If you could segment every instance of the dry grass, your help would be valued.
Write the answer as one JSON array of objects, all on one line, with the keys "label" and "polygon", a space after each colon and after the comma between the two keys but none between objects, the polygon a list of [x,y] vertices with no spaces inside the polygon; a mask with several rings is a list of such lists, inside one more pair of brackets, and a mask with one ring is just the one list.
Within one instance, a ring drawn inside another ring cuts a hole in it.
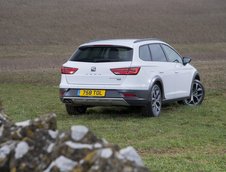
[{"label": "dry grass", "polygon": [[203,82],[205,87],[208,91],[211,90],[221,90],[224,92],[226,92],[226,59],[221,59],[223,60],[205,61],[199,61],[193,62],[195,67],[199,70],[201,77],[202,82]]},{"label": "dry grass", "polygon": [[[75,48],[71,45],[54,45],[45,46],[37,45],[25,46],[21,45],[19,46],[3,46],[0,48],[1,52],[0,57],[0,82],[11,83],[25,83],[42,84],[53,85],[57,86],[59,84],[60,76],[60,67],[68,58]],[[175,46],[183,56],[192,56],[192,63],[199,71],[201,75],[201,78],[207,90],[222,90],[226,91],[226,53],[224,47],[226,43],[218,43],[214,44],[212,43],[210,44],[176,44]]]}]

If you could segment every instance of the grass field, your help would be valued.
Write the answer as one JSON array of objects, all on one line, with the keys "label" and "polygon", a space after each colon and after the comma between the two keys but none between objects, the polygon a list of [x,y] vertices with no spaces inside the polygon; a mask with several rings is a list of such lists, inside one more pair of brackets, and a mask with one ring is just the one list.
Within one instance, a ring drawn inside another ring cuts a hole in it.
[{"label": "grass field", "polygon": [[226,128],[226,117],[225,113],[226,109],[226,94],[219,91],[208,91],[206,98],[202,106],[195,108],[191,108],[179,105],[175,103],[164,107],[160,118],[146,118],[142,117],[139,111],[135,111],[125,108],[116,108],[112,107],[106,108],[95,108],[89,109],[87,114],[74,117],[71,117],[66,114],[64,107],[59,101],[58,96],[58,89],[56,86],[45,84],[47,85],[5,83],[0,85],[0,94],[7,114],[16,121],[26,120],[37,116],[44,113],[53,112],[57,113],[58,123],[58,128],[62,130],[68,129],[72,125],[80,124],[88,126],[92,130],[100,137],[104,137],[109,141],[116,143],[123,147],[130,145],[134,146],[139,152],[148,167],[153,171],[224,171],[226,167],[225,163],[226,159],[226,136],[225,132]]},{"label": "grass field", "polygon": [[[198,1],[192,0],[185,1],[177,0],[156,0],[152,1],[146,0],[137,1],[133,0],[116,0],[112,1],[96,0],[94,5],[91,0],[81,1],[63,0],[23,0],[19,1],[9,0],[2,0],[0,6],[0,97],[6,112],[13,120],[18,121],[29,119],[48,112],[56,112],[58,120],[58,128],[62,130],[68,129],[72,125],[80,124],[88,126],[92,130],[100,137],[105,137],[108,141],[118,144],[122,147],[130,145],[135,147],[139,152],[147,166],[153,171],[226,171],[226,45],[226,0],[202,0]],[[128,38],[159,37],[175,46],[183,56],[192,56],[192,63],[200,72],[202,81],[206,89],[206,96],[202,105],[194,108],[179,105],[175,103],[164,106],[160,118],[146,118],[141,116],[139,110],[135,111],[127,108],[101,107],[88,109],[87,114],[73,117],[67,115],[63,104],[58,99],[58,86],[60,79],[60,66],[72,53],[77,45],[91,39],[108,38]]]}]

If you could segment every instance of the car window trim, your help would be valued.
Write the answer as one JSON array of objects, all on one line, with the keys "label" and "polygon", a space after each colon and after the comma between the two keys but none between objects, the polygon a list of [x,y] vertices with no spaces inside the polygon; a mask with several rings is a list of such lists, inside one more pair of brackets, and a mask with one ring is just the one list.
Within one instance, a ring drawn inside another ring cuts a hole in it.
[{"label": "car window trim", "polygon": [[[176,63],[171,61],[170,62],[169,58],[164,49],[162,46],[163,45],[164,45],[170,48],[175,52],[177,53],[175,54],[179,54],[178,55],[181,59],[182,62],[182,56],[172,47],[166,44],[162,43],[159,45],[162,47],[163,51],[165,54],[168,60],[168,62]],[[179,62],[177,63],[181,63],[181,64],[183,63]]]},{"label": "car window trim", "polygon": [[152,53],[149,46],[151,44],[147,44],[149,50],[150,56],[151,57],[150,61],[153,61],[153,58]]},{"label": "car window trim", "polygon": [[[152,56],[149,46],[148,45],[150,44],[142,44],[144,45],[140,45],[139,48],[139,59],[146,62],[152,61]],[[148,60],[143,60],[140,55],[140,48],[143,46],[147,46],[149,51],[150,56],[150,60],[146,61]]]},{"label": "car window trim", "polygon": [[150,53],[151,51],[149,45],[151,45],[155,44],[159,45],[162,50],[165,57],[166,61],[153,61],[153,57],[151,60],[151,61],[156,62],[168,62],[169,61],[164,51],[163,50],[162,45],[161,47],[161,43],[149,43],[148,45]]}]

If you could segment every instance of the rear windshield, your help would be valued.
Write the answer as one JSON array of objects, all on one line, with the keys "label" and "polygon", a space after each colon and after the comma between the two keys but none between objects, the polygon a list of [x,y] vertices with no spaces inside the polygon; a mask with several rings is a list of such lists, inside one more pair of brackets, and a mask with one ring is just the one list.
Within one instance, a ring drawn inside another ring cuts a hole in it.
[{"label": "rear windshield", "polygon": [[131,48],[126,47],[106,46],[98,46],[93,47],[81,47],[74,53],[70,59],[70,61],[89,62],[115,62],[132,61],[133,49]]}]

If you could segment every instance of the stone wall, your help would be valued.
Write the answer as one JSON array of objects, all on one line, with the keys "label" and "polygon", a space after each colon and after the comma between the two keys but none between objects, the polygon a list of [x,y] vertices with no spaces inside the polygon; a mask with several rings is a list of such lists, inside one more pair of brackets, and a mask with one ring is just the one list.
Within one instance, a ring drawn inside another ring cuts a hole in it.
[{"label": "stone wall", "polygon": [[21,122],[14,123],[2,112],[0,112],[0,172],[77,172],[87,172],[85,171],[94,172],[147,172],[149,171],[144,165],[139,155],[133,147],[129,147],[121,149],[116,145],[109,143],[104,139],[97,138],[86,126],[72,126],[69,131],[63,132],[57,130],[56,118],[56,114],[47,114],[33,120],[29,120]]}]

